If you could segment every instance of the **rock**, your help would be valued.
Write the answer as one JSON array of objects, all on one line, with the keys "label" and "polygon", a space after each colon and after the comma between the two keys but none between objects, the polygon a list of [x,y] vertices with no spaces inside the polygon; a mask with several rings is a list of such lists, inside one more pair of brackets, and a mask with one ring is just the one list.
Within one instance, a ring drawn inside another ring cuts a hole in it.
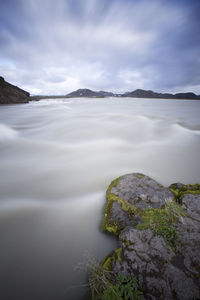
[{"label": "rock", "polygon": [[141,231],[135,228],[127,227],[121,232],[119,239],[122,250],[121,256],[123,257],[120,264],[119,262],[113,264],[113,271],[116,273],[122,273],[122,274],[135,276],[138,278],[138,282],[141,289],[145,290],[146,299],[161,299],[165,300],[174,299],[198,299],[199,291],[197,281],[195,276],[188,273],[188,270],[184,264],[180,265],[176,263],[176,255],[174,252],[162,236],[154,236],[149,229]]},{"label": "rock", "polygon": [[174,195],[169,189],[165,188],[161,185],[151,178],[147,176],[140,173],[135,173],[123,176],[113,181],[108,188],[106,193],[107,199],[106,211],[102,225],[103,230],[105,230],[116,233],[118,234],[120,230],[130,225],[135,226],[141,222],[141,217],[139,211],[145,208],[159,208],[163,207],[166,203],[174,199]]},{"label": "rock", "polygon": [[28,103],[29,101],[29,93],[9,83],[5,81],[3,77],[0,77],[0,104],[11,104],[24,103]]},{"label": "rock", "polygon": [[[199,293],[198,282],[196,286],[195,282],[195,278],[190,277],[189,275],[185,273],[180,269],[177,268],[171,264],[168,264],[164,276],[165,274],[166,281],[168,285],[167,291],[171,290],[171,295],[172,295],[171,299],[185,299],[183,300],[199,299]],[[166,297],[162,299],[170,299],[164,295],[162,296]]]},{"label": "rock", "polygon": [[173,199],[174,197],[173,193],[166,188],[162,187],[161,185],[151,178],[145,175],[138,173],[130,174],[121,177],[116,186],[113,186],[110,190],[110,194],[113,194],[123,199],[136,207],[141,208],[145,208],[149,207],[154,208],[159,208],[164,207],[165,203]]},{"label": "rock", "polygon": [[[123,274],[137,277],[138,281],[139,289],[143,291],[144,299],[150,300],[196,300],[200,299],[200,200],[199,185],[186,185],[179,183],[171,185],[169,189],[162,187],[152,179],[142,174],[137,173],[123,176],[112,182],[107,191],[107,198],[106,217],[108,228],[103,228],[109,231],[109,227],[116,226],[119,237],[119,248],[106,257],[103,263],[106,266],[116,274]],[[182,204],[180,205],[175,203],[174,198]],[[156,224],[158,219],[161,224]],[[178,236],[174,235],[175,231]],[[146,207],[150,204],[150,208]]]},{"label": "rock", "polygon": [[[200,278],[200,216],[199,214],[199,219],[198,221],[190,218],[190,217],[183,218],[176,226],[179,232],[180,236],[180,242],[177,248],[177,253],[179,253],[183,258],[183,263],[185,267],[190,273],[199,278]],[[200,202],[200,198],[199,196],[199,200]]]},{"label": "rock", "polygon": [[200,194],[185,194],[182,199],[182,206],[185,210],[187,214],[188,215],[192,218],[196,219],[200,221]]}]

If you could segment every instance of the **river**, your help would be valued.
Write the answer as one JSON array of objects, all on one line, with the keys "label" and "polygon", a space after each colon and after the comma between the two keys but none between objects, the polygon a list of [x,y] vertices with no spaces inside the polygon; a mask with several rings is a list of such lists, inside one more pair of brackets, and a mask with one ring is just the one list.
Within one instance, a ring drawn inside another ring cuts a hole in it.
[{"label": "river", "polygon": [[65,99],[43,100],[26,104],[0,106],[0,113],[0,253],[0,300],[51,300],[84,299],[88,290],[80,285],[87,283],[85,270],[77,270],[76,266],[85,260],[85,254],[101,259],[116,247],[116,239],[99,231],[105,200],[105,191],[111,180],[123,174],[138,172],[147,174],[166,186],[174,182],[193,183],[200,182],[200,101],[190,100],[177,100],[110,98],[96,99],[77,98],[73,99]]}]

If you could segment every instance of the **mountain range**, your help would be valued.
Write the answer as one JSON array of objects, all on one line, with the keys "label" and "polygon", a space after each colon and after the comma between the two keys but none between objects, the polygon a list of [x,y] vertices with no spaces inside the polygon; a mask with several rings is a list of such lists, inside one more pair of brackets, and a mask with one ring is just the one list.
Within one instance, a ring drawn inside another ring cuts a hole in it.
[{"label": "mountain range", "polygon": [[131,92],[127,92],[122,94],[115,94],[110,92],[100,91],[93,91],[89,89],[78,89],[78,90],[71,92],[64,97],[106,97],[110,96],[115,97],[126,97],[145,98],[152,98],[171,99],[200,99],[200,95],[197,95],[191,92],[183,93],[178,93],[174,94],[168,93],[159,93],[149,90],[137,89]]},{"label": "mountain range", "polygon": [[116,97],[126,97],[139,98],[174,99],[189,99],[200,100],[200,95],[197,95],[191,92],[171,94],[172,93],[159,93],[149,90],[137,89],[131,92],[127,92],[122,94],[115,94],[111,92],[103,91],[95,91],[88,89],[79,89],[65,95],[46,95],[30,96],[29,92],[27,92],[5,81],[3,77],[0,77],[0,104],[7,104],[26,103],[30,101],[37,101],[43,99],[50,98],[48,99],[57,98],[69,98],[86,97],[93,98]]}]

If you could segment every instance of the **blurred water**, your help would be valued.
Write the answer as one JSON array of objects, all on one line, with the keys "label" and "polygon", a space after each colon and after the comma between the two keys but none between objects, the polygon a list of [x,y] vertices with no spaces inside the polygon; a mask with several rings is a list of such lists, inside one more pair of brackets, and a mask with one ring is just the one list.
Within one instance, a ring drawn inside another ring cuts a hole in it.
[{"label": "blurred water", "polygon": [[105,202],[105,190],[111,180],[120,175],[133,172],[142,172],[153,177],[162,184],[167,185],[173,182],[195,183],[200,181],[200,101],[109,98],[105,99],[77,99],[44,100],[21,105],[0,106],[0,232],[1,236],[0,253],[0,299],[7,300],[46,300],[83,299],[86,292],[84,288],[75,288],[85,282],[85,272],[74,271],[74,266],[79,262],[84,260],[83,253],[87,251],[100,259],[116,246],[114,239],[100,232],[99,227]]}]

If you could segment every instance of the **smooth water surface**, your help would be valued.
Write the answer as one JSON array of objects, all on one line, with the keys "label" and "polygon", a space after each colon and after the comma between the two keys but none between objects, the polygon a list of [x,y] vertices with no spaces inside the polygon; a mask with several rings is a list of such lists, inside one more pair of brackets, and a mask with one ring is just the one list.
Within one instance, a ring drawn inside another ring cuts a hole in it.
[{"label": "smooth water surface", "polygon": [[116,241],[109,236],[100,232],[99,228],[105,203],[105,191],[110,181],[123,174],[134,172],[142,172],[158,180],[161,184],[168,185],[173,182],[193,183],[200,182],[200,101],[109,98],[97,99],[72,99],[44,100],[27,104],[0,106],[0,229],[0,300],[46,300],[83,299],[87,290],[80,286],[85,283],[85,272],[73,270],[78,262],[84,261],[84,254],[86,251],[100,260],[116,246]]}]

